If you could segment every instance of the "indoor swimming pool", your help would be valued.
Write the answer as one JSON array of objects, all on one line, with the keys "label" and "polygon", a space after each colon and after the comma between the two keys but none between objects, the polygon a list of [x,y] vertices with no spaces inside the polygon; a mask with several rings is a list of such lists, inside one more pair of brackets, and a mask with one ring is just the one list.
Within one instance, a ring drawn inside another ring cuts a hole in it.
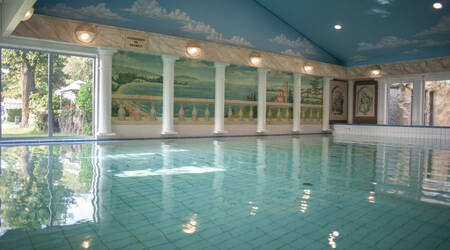
[{"label": "indoor swimming pool", "polygon": [[0,192],[0,249],[280,249],[450,249],[450,145],[419,143],[414,144],[402,143],[402,138],[388,143],[358,139],[341,139],[328,135],[304,135],[300,136],[281,136],[120,141],[70,144],[26,145],[1,145]]}]

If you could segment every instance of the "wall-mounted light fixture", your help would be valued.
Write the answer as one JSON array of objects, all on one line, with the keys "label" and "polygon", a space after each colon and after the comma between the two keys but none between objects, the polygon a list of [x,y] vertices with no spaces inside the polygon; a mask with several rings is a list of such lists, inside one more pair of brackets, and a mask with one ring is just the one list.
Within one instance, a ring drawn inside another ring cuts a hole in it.
[{"label": "wall-mounted light fixture", "polygon": [[377,77],[381,76],[381,72],[382,74],[380,66],[376,65],[375,68],[370,71],[370,75],[373,77]]},{"label": "wall-mounted light fixture", "polygon": [[250,54],[249,59],[251,64],[256,66],[261,64],[262,60],[261,55],[258,53],[254,52]]},{"label": "wall-mounted light fixture", "polygon": [[199,57],[201,54],[201,50],[200,46],[197,42],[193,41],[192,41],[187,44],[186,51],[187,55],[191,57]]},{"label": "wall-mounted light fixture", "polygon": [[82,24],[78,26],[75,31],[76,38],[81,42],[86,43],[91,43],[95,38],[96,34],[95,30],[91,25],[87,24]]},{"label": "wall-mounted light fixture", "polygon": [[22,17],[22,21],[26,21],[30,19],[32,17],[34,12],[34,8],[30,8],[25,14],[23,18]]},{"label": "wall-mounted light fixture", "polygon": [[309,73],[313,71],[314,67],[313,66],[309,64],[305,64],[303,68],[305,72]]}]

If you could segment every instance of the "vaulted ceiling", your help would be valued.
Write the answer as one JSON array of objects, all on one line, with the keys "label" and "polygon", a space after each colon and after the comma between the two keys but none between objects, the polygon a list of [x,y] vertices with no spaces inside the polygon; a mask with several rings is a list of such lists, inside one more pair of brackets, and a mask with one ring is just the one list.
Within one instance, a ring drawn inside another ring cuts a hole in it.
[{"label": "vaulted ceiling", "polygon": [[[359,65],[445,56],[450,56],[450,0],[440,0],[444,7],[438,11],[432,8],[433,0],[276,0],[184,0],[125,0],[117,1],[95,0],[38,0],[35,5],[36,13],[44,15],[73,19],[145,31],[215,42],[291,55],[324,62],[346,65]],[[332,27],[336,24],[342,25],[344,29],[336,30]]]}]

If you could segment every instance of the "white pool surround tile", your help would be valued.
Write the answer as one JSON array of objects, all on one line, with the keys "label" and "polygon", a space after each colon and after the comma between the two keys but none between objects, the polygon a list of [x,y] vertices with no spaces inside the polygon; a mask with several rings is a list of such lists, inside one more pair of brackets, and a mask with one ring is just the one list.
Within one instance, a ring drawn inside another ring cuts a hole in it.
[{"label": "white pool surround tile", "polygon": [[437,142],[450,142],[450,127],[440,127],[418,126],[389,125],[355,124],[333,124],[333,135],[340,136],[361,136],[382,137],[405,138],[430,139]]}]

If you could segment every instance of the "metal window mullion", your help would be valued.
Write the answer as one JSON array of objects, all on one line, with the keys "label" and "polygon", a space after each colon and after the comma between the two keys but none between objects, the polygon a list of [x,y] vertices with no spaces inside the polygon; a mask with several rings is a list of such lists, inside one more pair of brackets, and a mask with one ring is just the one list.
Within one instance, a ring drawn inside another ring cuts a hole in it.
[{"label": "metal window mullion", "polygon": [[48,53],[48,135],[49,137],[53,137],[53,125],[54,115],[53,108],[52,93],[52,89],[53,81],[52,83],[53,65],[53,55],[52,53]]},{"label": "metal window mullion", "polygon": [[2,106],[3,101],[2,96],[2,75],[3,77],[2,68],[2,53],[3,49],[4,48],[0,47],[0,140],[2,137],[2,114],[1,110],[5,107]]}]

